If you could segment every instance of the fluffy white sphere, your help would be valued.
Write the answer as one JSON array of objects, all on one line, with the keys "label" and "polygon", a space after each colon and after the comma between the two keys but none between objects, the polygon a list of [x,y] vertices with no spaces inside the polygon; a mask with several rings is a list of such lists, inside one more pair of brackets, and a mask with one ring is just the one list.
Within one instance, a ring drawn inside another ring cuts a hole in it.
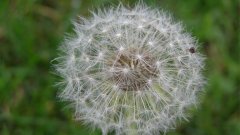
[{"label": "fluffy white sphere", "polygon": [[123,6],[93,13],[93,16],[89,20],[82,18],[80,23],[75,23],[75,28],[76,36],[66,39],[60,50],[65,53],[57,59],[58,63],[55,68],[63,79],[60,95],[61,99],[69,101],[74,105],[76,119],[97,127],[101,129],[103,134],[114,132],[117,134],[156,134],[163,133],[175,127],[178,120],[187,118],[188,111],[192,106],[197,104],[198,98],[204,84],[204,79],[201,73],[203,66],[203,58],[198,51],[197,42],[187,33],[183,29],[180,23],[174,23],[171,17],[162,11],[151,9],[144,5],[138,4],[132,9],[128,9]]}]

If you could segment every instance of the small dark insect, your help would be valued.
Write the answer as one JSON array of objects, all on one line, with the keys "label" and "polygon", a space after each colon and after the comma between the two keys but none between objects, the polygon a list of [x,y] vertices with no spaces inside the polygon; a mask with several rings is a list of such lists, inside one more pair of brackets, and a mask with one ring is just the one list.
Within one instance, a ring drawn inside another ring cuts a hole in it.
[{"label": "small dark insect", "polygon": [[196,51],[194,47],[191,47],[189,50],[190,53],[195,53]]}]

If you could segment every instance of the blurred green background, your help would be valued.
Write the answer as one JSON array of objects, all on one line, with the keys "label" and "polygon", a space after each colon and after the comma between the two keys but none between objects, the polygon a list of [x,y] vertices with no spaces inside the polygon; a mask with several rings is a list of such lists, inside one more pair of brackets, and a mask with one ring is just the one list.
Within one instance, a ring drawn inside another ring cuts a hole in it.
[{"label": "blurred green background", "polygon": [[[73,33],[71,21],[77,18],[78,15],[86,17],[90,16],[89,10],[118,4],[116,0],[0,0],[0,135],[89,135],[87,134],[98,135],[102,133],[98,130],[93,131],[79,122],[74,122],[72,112],[67,106],[67,103],[60,102],[56,97],[57,89],[54,85],[59,78],[53,74],[53,69],[50,61],[56,57],[58,53],[57,49],[59,45],[63,40],[66,33]],[[240,135],[240,1],[235,0],[148,0],[143,1],[151,7],[164,9],[172,13],[176,20],[181,20],[185,25],[187,30],[200,40],[201,50],[207,57],[205,74],[208,79],[208,84],[206,88],[206,92],[201,105],[194,113],[190,121],[180,124],[176,130],[169,133],[169,135]],[[137,1],[130,0],[122,0],[124,4],[134,5]]]}]

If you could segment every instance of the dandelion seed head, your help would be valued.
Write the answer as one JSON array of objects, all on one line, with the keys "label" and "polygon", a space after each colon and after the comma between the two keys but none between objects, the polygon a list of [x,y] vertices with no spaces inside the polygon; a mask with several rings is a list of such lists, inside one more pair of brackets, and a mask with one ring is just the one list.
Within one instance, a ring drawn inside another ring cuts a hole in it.
[{"label": "dandelion seed head", "polygon": [[97,13],[93,13],[93,17],[89,19],[82,19],[79,23],[75,23],[75,29],[77,36],[66,40],[61,48],[64,54],[58,58],[58,64],[55,65],[57,71],[63,79],[61,87],[61,91],[59,95],[61,99],[68,101],[74,105],[76,120],[80,120],[87,124],[100,128],[103,134],[106,134],[113,131],[117,134],[121,135],[126,134],[150,134],[155,135],[161,133],[165,133],[175,128],[177,121],[187,119],[190,109],[198,104],[198,97],[202,90],[205,83],[204,78],[201,73],[204,67],[204,57],[195,49],[198,45],[194,38],[184,30],[180,23],[175,23],[171,17],[163,11],[152,9],[143,4],[139,4],[131,9],[126,8],[122,5],[117,8],[112,8],[103,11],[99,10]]}]

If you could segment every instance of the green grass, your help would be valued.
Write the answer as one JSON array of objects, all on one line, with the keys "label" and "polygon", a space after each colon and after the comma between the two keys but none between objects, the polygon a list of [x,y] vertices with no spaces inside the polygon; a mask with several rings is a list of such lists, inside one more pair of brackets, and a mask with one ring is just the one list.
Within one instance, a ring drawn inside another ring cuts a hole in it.
[{"label": "green grass", "polygon": [[[78,15],[86,17],[90,15],[89,9],[94,9],[98,7],[107,7],[112,4],[116,4],[116,0],[20,0],[1,0],[0,3],[0,135],[59,135],[102,134],[99,130],[92,132],[87,126],[83,126],[80,122],[74,122],[72,115],[72,111],[66,108],[67,103],[60,102],[56,97],[57,89],[54,85],[58,78],[52,73],[53,71],[50,61],[56,57],[58,53],[57,49],[60,43],[62,42],[66,32],[73,33],[72,29],[71,20],[76,19]],[[201,50],[207,57],[205,74],[208,79],[208,85],[201,106],[194,112],[190,122],[186,122],[179,125],[176,131],[172,131],[169,135],[240,135],[240,0],[183,0],[146,0],[146,3],[150,6],[164,9],[172,13],[175,18],[182,21],[185,25],[187,30],[191,32],[194,36],[198,38],[201,45]],[[123,0],[123,3],[134,4],[136,0]]]}]

